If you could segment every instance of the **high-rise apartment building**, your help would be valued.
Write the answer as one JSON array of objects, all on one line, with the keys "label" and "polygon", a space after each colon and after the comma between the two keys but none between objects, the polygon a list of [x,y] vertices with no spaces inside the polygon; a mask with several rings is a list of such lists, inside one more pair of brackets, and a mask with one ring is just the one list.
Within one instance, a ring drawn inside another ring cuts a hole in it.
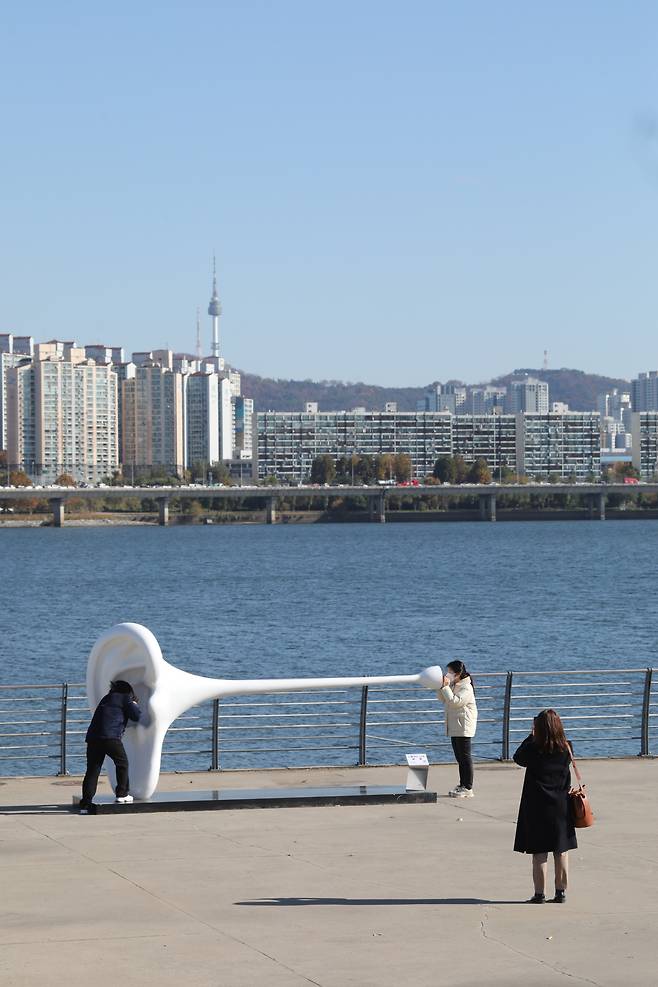
[{"label": "high-rise apartment building", "polygon": [[425,394],[424,398],[417,403],[417,412],[448,412],[452,414],[461,414],[467,411],[467,390],[464,385],[451,383],[449,384],[437,384]]},{"label": "high-rise apartment building", "polygon": [[136,370],[134,362],[122,362],[120,363],[112,363],[112,369],[117,377],[118,406],[117,419],[118,444],[120,461],[123,451],[123,381],[134,378]]},{"label": "high-rise apartment building", "polygon": [[308,480],[313,461],[318,455],[327,454],[337,458],[354,454],[376,456],[386,453],[405,453],[410,455],[414,476],[424,476],[431,471],[437,458],[452,453],[452,419],[449,413],[401,412],[390,413],[355,409],[351,411],[327,412],[308,411],[300,412],[262,412],[257,414],[257,474],[261,478],[271,475],[292,482]]},{"label": "high-rise apartment building", "polygon": [[639,472],[642,480],[653,480],[658,474],[658,410],[654,411],[632,412],[632,447],[633,465]]},{"label": "high-rise apartment building", "polygon": [[88,359],[93,359],[96,363],[111,364],[115,365],[124,363],[124,351],[122,347],[111,346],[107,346],[103,344],[89,344],[84,346],[85,353]]},{"label": "high-rise apartment building", "polygon": [[623,422],[626,427],[630,430],[631,423],[630,416],[632,408],[631,396],[630,392],[621,392],[616,388],[609,392],[601,393],[597,396],[597,410],[602,418],[611,418],[619,422]]},{"label": "high-rise apartment building", "polygon": [[11,368],[18,366],[21,362],[33,358],[34,345],[32,337],[22,337],[9,333],[1,333],[0,338],[0,449],[7,450],[8,443],[7,434],[7,371]]},{"label": "high-rise apartment building", "polygon": [[486,462],[492,474],[492,479],[500,479],[503,469],[507,468],[516,471],[516,433],[517,425],[515,417],[501,414],[463,415],[455,416],[452,421],[452,456],[459,455],[469,464],[481,459]]},{"label": "high-rise apartment building", "polygon": [[233,453],[233,458],[251,460],[253,456],[254,403],[252,399],[240,396],[235,398],[233,402],[234,410],[234,433],[235,439]]},{"label": "high-rise apartment building", "polygon": [[461,455],[468,464],[483,459],[497,480],[506,468],[525,475],[548,477],[551,473],[583,480],[600,473],[599,417],[597,413],[573,413],[558,415],[454,415],[444,412],[370,412],[358,409],[350,412],[262,412],[257,414],[257,475],[261,478],[271,475],[292,482],[307,481],[314,458],[325,453],[336,458],[353,454],[376,456],[386,453],[410,455],[414,477],[423,478],[431,473],[438,457]]},{"label": "high-rise apartment building", "polygon": [[505,402],[507,391],[505,387],[497,387],[489,386],[476,387],[471,390],[470,399],[470,409],[471,413],[476,415],[497,414],[502,414],[504,411]]},{"label": "high-rise apartment building", "polygon": [[519,473],[543,479],[551,475],[583,481],[600,476],[600,418],[597,412],[571,412],[564,414],[517,414],[517,469]]},{"label": "high-rise apartment building", "polygon": [[34,359],[38,361],[49,359],[59,359],[77,363],[81,362],[87,358],[84,348],[79,346],[75,341],[52,340],[47,342],[40,342],[35,344],[34,349]]},{"label": "high-rise apartment building", "polygon": [[633,412],[641,412],[658,410],[658,371],[653,371],[639,373],[638,377],[631,381],[631,400]]},{"label": "high-rise apartment building", "polygon": [[35,475],[37,460],[35,423],[36,414],[35,407],[35,394],[34,365],[29,361],[24,361],[8,369],[6,376],[6,446],[8,461],[13,469],[22,470],[31,475]]},{"label": "high-rise apartment building", "polygon": [[192,469],[198,464],[215,465],[220,459],[219,377],[214,373],[195,372],[187,377],[186,399],[187,421],[187,462]]},{"label": "high-rise apartment building", "polygon": [[549,414],[549,389],[547,383],[531,377],[525,377],[510,382],[507,394],[507,404],[506,411],[511,414],[515,414],[523,412],[533,414]]},{"label": "high-rise apartment building", "polygon": [[187,377],[157,365],[136,366],[134,376],[122,382],[122,463],[125,470],[142,473],[153,467],[160,466],[175,474],[181,474],[187,464],[185,397]]},{"label": "high-rise apartment building", "polygon": [[[84,352],[71,345],[65,349],[35,349],[37,356],[34,361],[22,363],[7,372],[8,457],[10,463],[46,483],[51,483],[61,474],[65,473],[80,481],[99,482],[118,468],[117,399],[117,378],[108,365],[100,365],[84,358]],[[76,359],[67,359],[57,353],[66,353]]]},{"label": "high-rise apartment building", "polygon": [[232,459],[234,454],[234,442],[235,426],[234,417],[235,411],[230,378],[218,374],[219,416],[219,429],[220,457],[223,461]]},{"label": "high-rise apartment building", "polygon": [[0,353],[17,354],[25,358],[32,358],[34,351],[34,344],[33,337],[29,336],[18,336],[12,333],[0,333]]}]

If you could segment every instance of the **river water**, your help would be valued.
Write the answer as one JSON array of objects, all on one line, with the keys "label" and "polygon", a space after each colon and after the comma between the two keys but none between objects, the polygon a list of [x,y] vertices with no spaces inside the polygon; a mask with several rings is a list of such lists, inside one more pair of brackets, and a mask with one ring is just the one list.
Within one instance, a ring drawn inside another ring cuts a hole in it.
[{"label": "river water", "polygon": [[657,521],[461,523],[203,526],[0,529],[0,684],[83,682],[88,652],[100,633],[121,620],[143,623],[155,633],[168,660],[189,671],[217,677],[271,677],[414,673],[428,665],[461,657],[476,674],[489,671],[643,667],[655,663],[657,615],[656,584]]},{"label": "river water", "polygon": [[656,586],[658,523],[651,521],[385,525],[177,526],[0,530],[0,683],[83,681],[87,655],[98,634],[124,619],[143,623],[154,632],[170,661],[199,674],[240,677],[415,672],[425,665],[460,657],[476,670],[643,666],[654,661],[657,625]]}]

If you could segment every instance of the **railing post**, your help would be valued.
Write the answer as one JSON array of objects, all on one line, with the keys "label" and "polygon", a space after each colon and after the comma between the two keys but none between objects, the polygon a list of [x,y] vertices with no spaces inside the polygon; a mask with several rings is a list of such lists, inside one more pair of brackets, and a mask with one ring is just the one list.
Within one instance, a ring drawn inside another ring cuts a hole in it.
[{"label": "railing post", "polygon": [[212,724],[211,757],[211,764],[210,771],[219,771],[219,699],[213,699]]},{"label": "railing post", "polygon": [[506,761],[510,761],[510,717],[513,679],[513,672],[508,670],[506,678],[504,702],[503,715],[502,740],[501,760]]},{"label": "railing post", "polygon": [[60,723],[60,769],[57,776],[67,775],[67,742],[66,738],[68,705],[68,682],[62,683],[61,700]]},{"label": "railing post", "polygon": [[641,743],[640,756],[648,756],[650,752],[649,729],[649,718],[653,668],[647,668],[645,673],[643,703],[642,710],[641,733]]},{"label": "railing post", "polygon": [[365,766],[367,762],[366,735],[367,719],[368,686],[366,685],[362,687],[360,708],[359,729],[359,755],[358,766]]}]

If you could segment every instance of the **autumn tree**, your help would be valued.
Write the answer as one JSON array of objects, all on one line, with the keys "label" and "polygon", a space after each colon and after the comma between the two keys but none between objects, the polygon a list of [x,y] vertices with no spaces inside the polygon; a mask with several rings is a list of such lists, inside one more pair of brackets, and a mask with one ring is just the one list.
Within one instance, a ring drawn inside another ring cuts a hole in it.
[{"label": "autumn tree", "polygon": [[469,471],[469,482],[477,484],[490,484],[492,479],[490,470],[485,460],[479,457],[472,465]]},{"label": "autumn tree", "polygon": [[32,482],[29,476],[23,470],[17,470],[15,471],[11,471],[9,475],[9,485],[15,487],[32,487]]},{"label": "autumn tree", "polygon": [[212,465],[209,469],[208,473],[211,483],[226,486],[232,485],[230,470],[226,464],[221,462]]},{"label": "autumn tree", "polygon": [[640,479],[640,472],[633,466],[632,462],[619,462],[614,464],[612,472],[613,472],[613,482],[623,482],[624,478],[628,477],[629,478]]},{"label": "autumn tree", "polygon": [[442,483],[455,483],[456,477],[456,468],[453,458],[448,456],[442,456],[437,459],[434,465],[433,472],[433,476]]},{"label": "autumn tree", "polygon": [[390,480],[394,479],[395,461],[395,456],[389,453],[385,453],[377,457],[376,461],[377,475],[377,480]]},{"label": "autumn tree", "polygon": [[455,467],[455,482],[459,485],[468,481],[469,471],[470,467],[469,466],[461,455],[455,455],[453,459]]},{"label": "autumn tree", "polygon": [[336,465],[332,456],[328,454],[324,454],[315,458],[312,463],[311,470],[311,482],[317,484],[330,484],[334,481],[336,474]]},{"label": "autumn tree", "polygon": [[411,457],[406,453],[400,453],[395,456],[394,465],[395,478],[399,482],[407,482],[411,479],[412,473],[412,464]]},{"label": "autumn tree", "polygon": [[63,473],[55,479],[55,484],[59,486],[70,487],[76,487],[76,482],[73,477],[69,474]]}]

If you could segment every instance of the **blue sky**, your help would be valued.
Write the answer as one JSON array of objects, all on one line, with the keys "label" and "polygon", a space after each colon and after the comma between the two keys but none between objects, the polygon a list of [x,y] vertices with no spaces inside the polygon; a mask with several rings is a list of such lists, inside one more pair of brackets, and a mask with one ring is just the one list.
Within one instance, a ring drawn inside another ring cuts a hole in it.
[{"label": "blue sky", "polygon": [[0,330],[123,345],[128,351],[160,347],[194,349],[196,306],[202,307],[205,344],[212,251],[216,250],[223,307],[222,350],[227,359],[245,370],[269,376],[355,380],[410,386],[453,377],[475,382],[520,366],[540,366],[545,347],[551,364],[628,377],[658,365],[655,327],[658,308],[658,5],[642,2],[442,2],[374,0],[116,3],[103,12],[90,4],[37,2],[5,8],[0,21]]}]

